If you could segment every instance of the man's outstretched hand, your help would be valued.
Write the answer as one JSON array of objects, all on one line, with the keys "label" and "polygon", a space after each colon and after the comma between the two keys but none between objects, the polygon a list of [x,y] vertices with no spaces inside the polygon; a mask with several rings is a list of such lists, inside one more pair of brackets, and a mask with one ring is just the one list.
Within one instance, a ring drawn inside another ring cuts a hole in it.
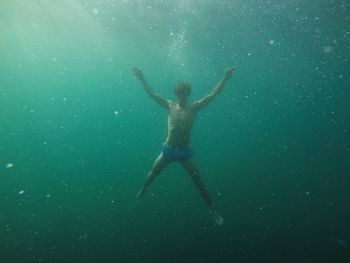
[{"label": "man's outstretched hand", "polygon": [[235,71],[235,69],[231,67],[227,68],[226,67],[224,74],[226,80],[227,80],[232,77]]},{"label": "man's outstretched hand", "polygon": [[136,77],[141,80],[141,79],[145,79],[144,78],[143,74],[141,70],[135,67],[133,68],[132,69],[135,76]]}]

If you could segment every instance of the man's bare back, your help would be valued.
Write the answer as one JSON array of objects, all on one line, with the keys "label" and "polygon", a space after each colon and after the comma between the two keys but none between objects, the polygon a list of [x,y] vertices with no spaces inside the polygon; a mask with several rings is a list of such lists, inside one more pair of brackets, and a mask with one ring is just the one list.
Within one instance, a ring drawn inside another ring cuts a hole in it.
[{"label": "man's bare back", "polygon": [[142,199],[148,187],[166,166],[175,161],[180,163],[191,177],[198,190],[208,206],[210,212],[218,225],[222,225],[223,219],[217,211],[212,200],[208,190],[202,179],[195,163],[192,158],[193,155],[190,146],[190,138],[193,125],[198,111],[209,104],[223,89],[227,80],[234,74],[234,68],[229,68],[225,70],[224,76],[208,95],[192,104],[188,104],[187,101],[191,91],[191,85],[187,83],[181,83],[176,86],[174,92],[177,98],[177,102],[170,101],[157,94],[148,84],[142,73],[138,68],[133,69],[135,75],[141,82],[147,94],[152,98],[160,105],[169,110],[168,121],[168,133],[167,138],[162,148],[162,151],[155,161],[150,172],[149,172],[143,185],[137,195],[138,200]]}]

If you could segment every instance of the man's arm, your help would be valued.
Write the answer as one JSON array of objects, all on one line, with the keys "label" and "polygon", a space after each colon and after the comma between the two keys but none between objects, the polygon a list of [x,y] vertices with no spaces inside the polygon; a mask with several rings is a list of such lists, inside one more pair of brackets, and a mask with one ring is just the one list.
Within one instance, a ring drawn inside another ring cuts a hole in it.
[{"label": "man's arm", "polygon": [[133,68],[134,75],[139,79],[142,84],[144,89],[149,96],[154,99],[157,103],[166,108],[169,108],[169,101],[161,96],[155,93],[154,91],[149,85],[144,77],[144,76],[141,70],[137,68]]},{"label": "man's arm", "polygon": [[208,95],[199,100],[193,103],[196,109],[200,109],[206,106],[212,101],[214,100],[217,95],[221,92],[225,85],[226,81],[230,79],[234,73],[234,69],[232,68],[227,68],[226,70],[225,68],[224,76]]}]

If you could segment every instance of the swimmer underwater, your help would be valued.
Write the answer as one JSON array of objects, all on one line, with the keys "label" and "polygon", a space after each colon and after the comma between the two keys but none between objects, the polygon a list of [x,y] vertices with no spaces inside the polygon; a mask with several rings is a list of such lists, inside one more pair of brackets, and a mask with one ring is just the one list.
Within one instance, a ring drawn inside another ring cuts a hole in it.
[{"label": "swimmer underwater", "polygon": [[225,69],[223,77],[208,95],[192,103],[188,103],[188,98],[191,92],[191,85],[188,83],[179,83],[175,86],[174,93],[177,99],[176,103],[159,95],[150,87],[141,70],[137,68],[133,68],[133,72],[135,76],[141,83],[146,93],[160,105],[168,110],[168,134],[166,140],[162,146],[160,155],[156,158],[151,169],[148,174],[140,190],[137,195],[137,199],[141,202],[147,189],[154,180],[161,172],[165,168],[171,163],[176,162],[180,163],[189,175],[205,201],[217,225],[223,225],[223,218],[216,209],[207,187],[203,181],[193,157],[193,152],[190,146],[190,136],[198,111],[206,106],[215,99],[218,94],[222,91],[225,85],[226,81],[232,77],[235,71],[232,67]]}]

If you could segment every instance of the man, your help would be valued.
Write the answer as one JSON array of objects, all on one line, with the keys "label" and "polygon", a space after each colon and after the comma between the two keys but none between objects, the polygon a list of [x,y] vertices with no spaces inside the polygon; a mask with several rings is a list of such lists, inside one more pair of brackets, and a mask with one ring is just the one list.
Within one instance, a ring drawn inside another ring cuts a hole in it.
[{"label": "man", "polygon": [[231,78],[234,73],[234,68],[227,68],[224,73],[224,76],[208,95],[192,104],[188,104],[188,98],[191,92],[191,85],[187,83],[178,83],[173,91],[177,98],[177,102],[166,99],[154,92],[147,82],[141,70],[137,68],[133,68],[134,75],[140,80],[146,93],[160,105],[168,110],[168,134],[165,142],[162,146],[162,151],[155,161],[141,189],[137,195],[138,200],[142,199],[148,187],[160,173],[163,169],[173,162],[179,162],[191,177],[193,181],[209,208],[210,213],[213,215],[215,222],[219,225],[223,225],[223,219],[217,211],[214,205],[208,190],[201,177],[193,158],[193,153],[190,144],[190,137],[193,125],[198,111],[209,104],[223,89],[227,80]]}]

